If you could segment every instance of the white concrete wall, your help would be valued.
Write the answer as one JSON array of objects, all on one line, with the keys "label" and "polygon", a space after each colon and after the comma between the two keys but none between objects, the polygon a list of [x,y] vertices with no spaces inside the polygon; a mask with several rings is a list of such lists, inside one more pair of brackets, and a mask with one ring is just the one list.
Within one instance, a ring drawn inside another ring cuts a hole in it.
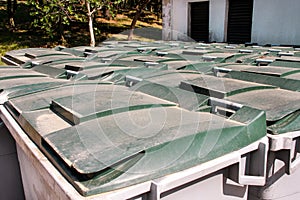
[{"label": "white concrete wall", "polygon": [[163,0],[162,5],[162,11],[163,9],[162,16],[162,27],[163,25],[162,34],[162,39],[165,40],[171,40],[172,38],[171,32],[172,28],[172,10],[173,0]]},{"label": "white concrete wall", "polygon": [[227,32],[227,0],[211,0],[210,3],[210,18],[209,25],[210,41],[223,42],[225,42],[226,38],[225,37],[225,32]]},{"label": "white concrete wall", "polygon": [[[300,45],[300,0],[254,0],[252,34],[252,42],[260,44],[277,44]],[[189,3],[191,2],[208,1],[206,0],[166,0],[169,2],[168,9],[168,16],[167,14],[163,21],[168,23],[168,34],[164,34],[163,39],[172,40],[184,40],[188,39],[189,23]],[[209,25],[210,41],[226,42],[227,26],[227,0],[210,0],[210,16]]]},{"label": "white concrete wall", "polygon": [[[206,1],[208,0],[173,0],[172,5],[172,11],[171,16],[172,40],[185,39],[188,35],[189,25],[188,27],[189,17],[189,6],[188,6],[190,2],[195,2]],[[226,10],[226,0],[210,0],[210,18],[209,25],[210,41],[214,41],[223,42],[225,41],[225,36],[224,32],[226,27],[225,28]]]},{"label": "white concrete wall", "polygon": [[261,44],[279,44],[300,45],[300,0],[254,0],[253,20],[252,31],[252,41]]}]

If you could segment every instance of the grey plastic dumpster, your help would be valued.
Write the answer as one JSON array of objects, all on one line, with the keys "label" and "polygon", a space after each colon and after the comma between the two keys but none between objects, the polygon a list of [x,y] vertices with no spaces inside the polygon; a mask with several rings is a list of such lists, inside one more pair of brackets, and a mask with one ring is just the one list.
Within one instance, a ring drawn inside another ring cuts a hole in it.
[{"label": "grey plastic dumpster", "polygon": [[192,80],[187,80],[181,81],[179,87],[182,89],[193,91],[202,94],[218,98],[223,98],[231,96],[236,94],[254,90],[272,88],[276,87],[274,86],[268,85],[248,82],[246,81],[237,80],[228,78],[216,77],[208,75],[198,75],[198,77]]},{"label": "grey plastic dumpster", "polygon": [[300,73],[296,73],[296,74],[287,75],[286,77],[287,79],[300,80]]},{"label": "grey plastic dumpster", "polygon": [[[224,96],[228,100],[266,111],[266,115],[268,135],[270,142],[270,150],[268,154],[268,176],[266,185],[262,187],[250,187],[249,199],[299,199],[299,188],[289,184],[298,185],[299,179],[299,143],[299,110],[300,106],[299,104],[300,96],[298,92],[279,89],[264,89],[258,87],[252,91],[248,90],[229,90],[233,87],[227,87],[224,95],[220,96],[220,98]],[[204,94],[208,91],[212,94],[218,91],[215,89],[216,83],[211,82],[211,85],[205,85],[196,79],[197,81],[182,82],[186,85],[187,84],[194,87],[194,91]],[[218,78],[218,82],[224,82],[224,79]]]},{"label": "grey plastic dumpster", "polygon": [[[299,134],[299,104],[297,107],[297,102],[299,97],[298,93],[276,90],[278,91],[265,91],[263,95],[251,93],[248,97],[240,97],[238,98],[247,98],[250,102],[251,100],[250,96],[256,97],[256,102],[263,101],[265,105],[261,104],[261,109],[267,110],[267,119],[269,123],[268,129],[270,141],[270,149],[268,157],[268,176],[266,185],[262,187],[255,187],[250,189],[250,195],[251,199],[299,199],[299,190],[298,186],[300,173],[299,166]],[[276,109],[267,108],[267,105],[272,105]]]},{"label": "grey plastic dumpster", "polygon": [[287,131],[297,131],[300,127],[297,122],[298,118],[298,111],[300,107],[299,101],[300,99],[300,93],[293,91],[285,90],[275,87],[275,86],[259,84],[243,81],[227,78],[216,77],[204,75],[201,75],[201,77],[193,80],[182,81],[179,87],[188,90],[193,89],[194,92],[221,98],[262,110],[266,111],[268,130],[276,134],[283,133]]},{"label": "grey plastic dumpster", "polygon": [[3,80],[21,78],[40,77],[47,77],[60,78],[64,78],[66,74],[66,70],[60,69],[55,68],[50,66],[46,66],[46,65],[41,67],[37,65],[38,66],[33,67],[32,70],[23,69],[19,68],[11,67],[0,67],[0,71],[1,75],[0,79]]},{"label": "grey plastic dumpster", "polygon": [[[288,128],[292,125],[287,125],[286,132],[277,135],[269,134],[270,142],[270,150],[268,154],[268,172],[266,185],[262,187],[250,187],[249,192],[249,200],[256,200],[260,199],[262,200],[269,199],[292,200],[296,200],[300,198],[299,181],[300,176],[299,161],[299,135],[300,137],[299,129],[295,131],[292,128],[291,132]],[[297,119],[292,123],[299,123]]]},{"label": "grey plastic dumpster", "polygon": [[269,65],[272,66],[278,66],[285,67],[296,68],[300,68],[300,62],[291,62],[286,60],[282,61],[281,60],[277,60],[275,61]]},{"label": "grey plastic dumpster", "polygon": [[235,71],[247,72],[255,74],[259,74],[271,76],[280,77],[285,77],[292,74],[299,73],[300,71],[299,69],[293,68],[283,67],[275,66],[277,67],[271,66],[266,66],[262,67],[245,65],[238,65],[234,64],[236,65],[227,65],[223,66],[220,68],[216,67],[215,70],[218,71],[218,70],[221,71],[223,67],[224,70],[228,69],[228,71],[234,70]]},{"label": "grey plastic dumpster", "polygon": [[[300,171],[299,168],[299,145],[298,147],[299,139],[299,111],[299,106],[297,106],[298,93],[282,91],[278,90],[276,93],[267,90],[263,96],[256,94],[248,94],[256,97],[256,101],[258,102],[263,100],[266,105],[269,104],[273,105],[278,110],[271,111],[271,108],[267,113],[267,120],[268,118],[268,112],[272,115],[271,119],[280,113],[284,115],[284,110],[289,110],[289,114],[283,117],[279,120],[275,122],[269,123],[268,129],[270,134],[268,135],[270,139],[270,149],[268,157],[268,176],[266,185],[262,187],[250,187],[250,199],[299,199],[300,195],[299,196],[300,191],[297,186],[299,182]],[[275,102],[280,102],[280,104],[275,104]],[[249,96],[245,98],[249,98]]]},{"label": "grey plastic dumpster", "polygon": [[173,60],[175,61],[180,60],[184,60],[183,58],[178,55],[177,54],[177,58],[166,57],[162,57],[153,55],[130,55],[132,56],[128,56],[120,58],[120,60],[129,61],[146,62],[158,62],[168,60],[173,61]]},{"label": "grey plastic dumpster", "polygon": [[300,60],[300,57],[292,56],[281,56],[281,57],[276,59],[276,61],[284,61],[291,62],[295,62],[299,64]]},{"label": "grey plastic dumpster", "polygon": [[42,90],[48,87],[47,85],[51,85],[54,81],[55,82],[59,85],[64,83],[68,80],[60,79],[54,79],[50,77],[46,74],[42,74],[35,71],[22,69],[14,68],[1,68],[0,71],[2,76],[0,78],[0,90],[2,95],[0,101],[1,102],[3,102],[3,97],[5,101],[6,95],[6,94],[10,92],[15,88],[22,88],[22,87],[26,88],[26,87],[30,90],[37,87],[42,89],[40,90]]},{"label": "grey plastic dumpster", "polygon": [[215,75],[218,76],[228,78],[241,80],[251,82],[271,85],[279,87],[285,89],[295,91],[299,91],[300,87],[300,74],[298,69],[292,68],[272,67],[268,66],[262,67],[258,67],[243,65],[229,65],[231,66],[214,67],[213,70]]},{"label": "grey plastic dumpster", "polygon": [[49,64],[54,64],[65,63],[75,61],[83,61],[86,59],[82,57],[72,56],[45,56],[47,57],[42,57],[29,60],[23,64],[22,63],[22,67],[26,68],[30,68],[36,66],[36,65]]},{"label": "grey plastic dumpster", "polygon": [[[298,169],[299,135],[299,103],[300,98],[298,93],[299,83],[297,79],[299,62],[295,56],[286,54],[293,49],[252,47],[243,51],[243,45],[210,44],[171,42],[143,43],[135,42],[114,42],[95,48],[84,47],[47,49],[37,52],[33,49],[20,51],[21,61],[28,52],[27,63],[22,65],[26,70],[5,68],[0,75],[0,115],[1,119],[15,140],[24,184],[24,192],[27,199],[201,199],[298,199],[298,187],[290,187],[290,182],[297,186],[300,173]],[[237,65],[230,62],[255,64],[268,66]],[[220,76],[214,78],[213,72]]]},{"label": "grey plastic dumpster", "polygon": [[73,56],[70,53],[57,51],[53,49],[39,48],[28,48],[26,49],[16,50],[8,52],[0,59],[5,63],[9,65],[21,65],[30,60],[43,57],[52,56],[61,56],[59,57]]},{"label": "grey plastic dumpster", "polygon": [[194,79],[200,76],[201,75],[199,72],[191,71],[182,71],[168,70],[165,70],[161,71],[155,72],[151,74],[146,74],[139,77],[141,78],[151,82],[157,83],[170,87],[178,87],[181,81],[185,80]]},{"label": "grey plastic dumpster", "polygon": [[208,99],[206,107],[221,107],[228,104],[234,108],[234,112],[230,118],[208,112],[197,112],[189,111],[178,106],[172,99],[166,100],[129,87],[82,81],[63,85],[59,87],[45,89],[45,91],[36,90],[31,92],[23,92],[19,89],[23,96],[11,96],[0,109],[0,116],[17,142],[18,152],[24,185],[25,195],[27,199],[58,199],[181,199],[182,195],[188,198],[199,197],[208,195],[207,188],[216,190],[210,197],[216,199],[247,199],[248,184],[263,185],[265,180],[265,168],[267,145],[265,118],[264,112],[244,106],[214,99]]}]

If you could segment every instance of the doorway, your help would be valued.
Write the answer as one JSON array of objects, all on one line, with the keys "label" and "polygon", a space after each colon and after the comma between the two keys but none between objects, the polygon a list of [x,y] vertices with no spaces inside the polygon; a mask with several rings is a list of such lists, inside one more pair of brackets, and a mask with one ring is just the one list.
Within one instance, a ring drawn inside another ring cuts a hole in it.
[{"label": "doorway", "polygon": [[209,1],[204,1],[202,2],[193,2],[189,4],[190,12],[190,37],[196,41],[207,42],[209,41]]},{"label": "doorway", "polygon": [[253,0],[229,0],[228,18],[227,37],[227,42],[232,43],[242,43],[251,42],[252,21],[253,9]]}]

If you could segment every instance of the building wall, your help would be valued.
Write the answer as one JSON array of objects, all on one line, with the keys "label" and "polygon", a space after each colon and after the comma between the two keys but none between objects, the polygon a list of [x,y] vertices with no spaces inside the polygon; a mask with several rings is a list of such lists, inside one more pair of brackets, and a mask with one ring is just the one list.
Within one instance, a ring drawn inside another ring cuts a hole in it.
[{"label": "building wall", "polygon": [[162,7],[163,12],[162,13],[162,24],[163,28],[162,33],[162,39],[165,40],[171,40],[172,38],[171,32],[172,28],[172,24],[173,20],[172,17],[172,12],[173,8],[172,7],[173,3],[171,2],[174,0],[163,0],[162,3],[163,4]]},{"label": "building wall", "polygon": [[300,0],[254,0],[253,20],[252,31],[252,41],[261,44],[281,44],[296,45],[300,45]]},{"label": "building wall", "polygon": [[210,3],[210,19],[209,23],[210,23],[209,27],[210,37],[210,41],[225,42],[226,40],[226,34],[223,34],[227,32],[227,0],[211,0]]},{"label": "building wall", "polygon": [[[172,24],[168,26],[164,26],[165,29],[163,35],[163,39],[168,40],[189,40],[188,34],[189,28],[188,21],[189,23],[189,3],[193,2],[208,1],[206,0],[180,0],[182,1],[174,0],[167,0],[163,1],[165,9],[164,10],[163,20],[163,24]],[[225,41],[225,37],[224,33],[226,26],[225,27],[226,11],[226,0],[210,0],[210,19],[209,23],[210,41],[221,41],[221,42]],[[170,16],[167,16],[167,12],[168,14],[170,8],[171,10]],[[166,34],[171,31],[170,35]],[[172,29],[168,31],[166,29]]]},{"label": "building wall", "polygon": [[[300,0],[254,0],[252,34],[252,42],[260,44],[277,44],[300,45]],[[168,26],[164,26],[163,40],[188,40],[189,30],[189,3],[192,2],[206,1],[204,0],[163,0],[164,6],[168,8],[167,13],[164,11],[163,24],[168,24]],[[210,41],[222,42],[226,42],[227,26],[227,10],[228,0],[210,0],[210,19],[209,23]]]}]

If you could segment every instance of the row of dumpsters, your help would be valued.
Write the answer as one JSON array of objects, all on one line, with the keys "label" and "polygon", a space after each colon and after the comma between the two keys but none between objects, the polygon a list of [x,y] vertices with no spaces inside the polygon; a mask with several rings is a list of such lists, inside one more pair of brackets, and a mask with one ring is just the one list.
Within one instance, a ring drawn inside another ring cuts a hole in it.
[{"label": "row of dumpsters", "polygon": [[218,43],[205,43],[170,41],[143,42],[137,41],[106,41],[95,47],[81,46],[70,48],[59,46],[52,48],[29,48],[7,52],[1,60],[8,65],[0,66],[0,176],[0,199],[81,199],[88,200],[97,199],[164,200],[201,199],[300,200],[300,171],[299,167],[300,135],[300,49],[292,46],[259,46],[252,44],[243,45]]}]

